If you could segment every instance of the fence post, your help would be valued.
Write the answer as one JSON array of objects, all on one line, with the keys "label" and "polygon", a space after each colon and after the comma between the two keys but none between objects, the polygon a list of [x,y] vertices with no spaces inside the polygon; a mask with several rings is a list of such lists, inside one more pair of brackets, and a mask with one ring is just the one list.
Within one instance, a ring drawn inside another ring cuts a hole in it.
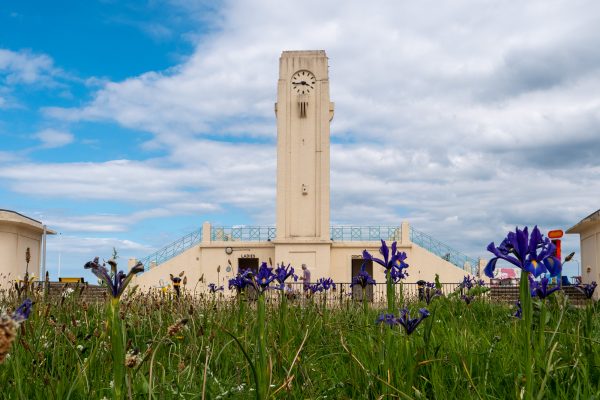
[{"label": "fence post", "polygon": [[207,244],[211,242],[211,226],[210,222],[206,221],[205,221],[202,226],[202,242],[203,244]]},{"label": "fence post", "polygon": [[402,221],[401,226],[401,243],[402,245],[406,245],[410,244],[410,225],[408,221]]}]

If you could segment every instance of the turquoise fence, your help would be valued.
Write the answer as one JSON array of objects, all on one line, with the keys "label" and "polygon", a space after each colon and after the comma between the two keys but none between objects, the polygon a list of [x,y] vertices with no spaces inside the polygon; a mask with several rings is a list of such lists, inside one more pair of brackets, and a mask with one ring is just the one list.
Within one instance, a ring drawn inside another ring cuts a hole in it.
[{"label": "turquoise fence", "polygon": [[477,274],[479,261],[477,259],[471,258],[440,241],[423,232],[417,230],[411,227],[410,228],[410,241],[424,248],[432,253],[449,262],[463,269],[466,263],[470,263],[470,272],[473,276]]},{"label": "turquoise fence", "polygon": [[201,242],[202,238],[202,228],[186,235],[157,251],[139,260],[139,261],[143,263],[145,270],[146,270],[165,262],[174,257],[182,253],[191,247]]}]

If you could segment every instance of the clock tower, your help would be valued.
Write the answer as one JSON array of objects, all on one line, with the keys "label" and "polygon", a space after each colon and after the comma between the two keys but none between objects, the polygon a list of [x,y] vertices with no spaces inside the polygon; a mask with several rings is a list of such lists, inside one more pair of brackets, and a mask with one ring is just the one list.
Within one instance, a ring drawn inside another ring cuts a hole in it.
[{"label": "clock tower", "polygon": [[329,96],[328,59],[324,51],[283,51],[280,61],[277,102],[275,106],[277,122],[277,240],[296,239],[314,241],[330,241],[329,201],[330,141],[330,122],[333,116],[333,106]]},{"label": "clock tower", "polygon": [[318,251],[312,256],[303,257],[300,250],[289,248],[294,244],[326,244],[330,249],[330,122],[333,118],[334,106],[329,99],[328,58],[324,51],[283,51],[280,60],[277,100],[275,107],[277,122],[277,211],[276,216],[277,238],[275,242],[284,246],[276,246],[276,262],[290,262],[298,268],[302,262],[312,267],[316,263],[329,265],[329,250],[320,257]]}]

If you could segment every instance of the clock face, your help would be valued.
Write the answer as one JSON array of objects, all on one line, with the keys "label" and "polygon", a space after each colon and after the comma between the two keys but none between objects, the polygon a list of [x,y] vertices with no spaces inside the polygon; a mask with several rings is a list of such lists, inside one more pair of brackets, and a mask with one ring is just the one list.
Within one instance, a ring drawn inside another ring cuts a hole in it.
[{"label": "clock face", "polygon": [[310,72],[305,70],[302,70],[295,73],[292,77],[292,88],[299,94],[307,94],[311,92],[315,87],[316,79],[314,75]]}]

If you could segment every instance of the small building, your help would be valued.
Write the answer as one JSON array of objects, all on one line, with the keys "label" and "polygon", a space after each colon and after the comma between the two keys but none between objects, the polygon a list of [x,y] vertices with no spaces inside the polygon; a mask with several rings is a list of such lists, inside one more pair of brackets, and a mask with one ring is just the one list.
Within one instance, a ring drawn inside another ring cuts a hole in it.
[{"label": "small building", "polygon": [[[581,270],[581,279],[583,284],[590,283],[594,281],[600,282],[600,210],[598,210],[583,219],[575,225],[567,230],[568,234],[580,234]],[[597,300],[600,296],[598,289],[595,293],[595,297]]]},{"label": "small building", "polygon": [[49,229],[41,222],[11,210],[0,209],[0,288],[18,279],[22,279],[27,271],[31,275],[33,274],[39,277],[43,274],[42,269],[44,265],[45,249],[45,236],[49,234],[55,234],[56,232]]},{"label": "small building", "polygon": [[[203,276],[205,282],[224,284],[240,270],[250,269],[256,270],[261,262],[290,264],[301,274],[300,267],[305,264],[310,271],[312,282],[322,277],[330,277],[336,282],[351,282],[352,277],[358,273],[363,263],[362,252],[365,248],[379,258],[380,239],[397,242],[399,251],[407,252],[410,282],[421,280],[433,281],[437,273],[442,282],[454,283],[462,281],[464,274],[480,275],[482,261],[470,258],[426,234],[411,227],[408,222],[392,221],[390,226],[338,226],[330,224],[330,122],[334,116],[334,103],[330,101],[329,90],[328,59],[324,51],[284,51],[280,59],[277,98],[274,109],[277,121],[277,161],[276,226],[214,226],[207,222],[200,229],[141,259],[147,270],[136,277],[135,283],[144,288],[163,286],[169,282],[169,275],[184,272],[193,289]],[[383,270],[367,262],[366,269],[379,282],[384,282]],[[369,186],[365,183],[365,201],[369,201]]]}]

